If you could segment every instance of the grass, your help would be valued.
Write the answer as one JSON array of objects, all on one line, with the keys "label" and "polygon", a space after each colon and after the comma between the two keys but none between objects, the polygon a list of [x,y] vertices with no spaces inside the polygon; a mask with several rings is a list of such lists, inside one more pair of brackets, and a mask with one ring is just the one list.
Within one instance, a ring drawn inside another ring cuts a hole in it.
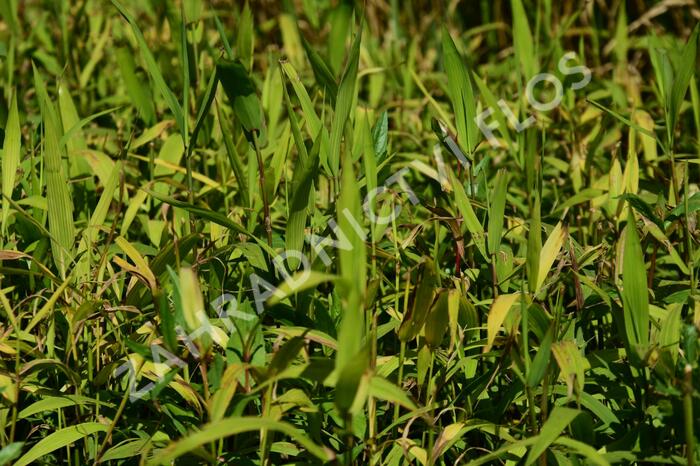
[{"label": "grass", "polygon": [[0,121],[2,128],[0,259],[0,465],[315,464],[423,465],[482,464],[697,464],[700,300],[698,293],[700,181],[700,96],[697,77],[700,9],[691,2],[557,2],[542,0],[420,2],[311,0],[241,4],[215,1],[0,0]]}]

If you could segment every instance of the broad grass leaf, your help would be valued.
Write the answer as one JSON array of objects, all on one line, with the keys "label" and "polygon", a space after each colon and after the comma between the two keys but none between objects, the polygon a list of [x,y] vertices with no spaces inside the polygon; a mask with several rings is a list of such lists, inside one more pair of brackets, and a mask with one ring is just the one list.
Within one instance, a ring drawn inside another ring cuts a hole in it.
[{"label": "broad grass leaf", "polygon": [[542,427],[536,441],[532,446],[525,462],[526,466],[533,464],[562,433],[581,411],[568,408],[557,406],[551,412],[547,420]]},{"label": "broad grass leaf", "polygon": [[239,58],[245,67],[247,71],[251,71],[253,63],[254,43],[255,39],[253,17],[251,9],[248,1],[246,1],[238,19],[237,24],[236,50]]},{"label": "broad grass leaf", "polygon": [[521,295],[518,293],[500,295],[494,300],[489,311],[487,322],[487,344],[484,346],[483,351],[485,353],[489,352],[501,327],[513,305],[521,299]]},{"label": "broad grass leaf", "polygon": [[221,378],[220,388],[212,396],[209,401],[209,412],[211,421],[215,422],[224,418],[227,410],[238,386],[238,380],[245,370],[244,364],[234,364],[228,366],[225,370]]},{"label": "broad grass leaf", "polygon": [[664,229],[664,225],[662,221],[654,212],[651,205],[646,203],[642,198],[635,194],[628,193],[621,196],[620,195],[620,199],[626,201],[632,207],[640,214],[645,218],[652,222],[660,229]]},{"label": "broad grass leaf", "polygon": [[[364,302],[366,279],[366,249],[365,242],[366,234],[362,225],[363,219],[354,171],[349,150],[344,159],[342,179],[340,188],[341,192],[336,207],[336,211],[338,227],[348,239],[351,247],[339,249],[338,253],[340,276],[344,279],[338,288],[342,303],[343,311],[338,337],[339,346],[336,361],[337,368],[342,371],[347,364],[359,364],[356,358],[361,348],[365,326],[364,319]],[[361,232],[356,231],[356,227],[360,228]]]},{"label": "broad grass leaf", "polygon": [[14,463],[14,466],[25,466],[31,464],[40,458],[49,454],[54,451],[67,446],[78,440],[98,432],[104,432],[108,429],[106,425],[94,422],[86,422],[61,429],[49,435],[38,442],[28,451]]},{"label": "broad grass leaf", "polygon": [[610,216],[617,217],[619,202],[618,198],[623,194],[623,178],[621,166],[618,158],[614,158],[611,165],[610,171],[608,175],[608,194],[607,209]]},{"label": "broad grass leaf", "polygon": [[449,292],[445,290],[438,295],[438,296],[431,307],[425,322],[424,329],[424,335],[426,343],[431,349],[438,347],[442,342],[449,325],[449,319],[448,300]]},{"label": "broad grass leaf", "polygon": [[639,163],[636,151],[630,151],[628,156],[623,175],[623,187],[625,192],[636,194],[639,190]]},{"label": "broad grass leaf", "polygon": [[661,323],[657,336],[657,343],[661,357],[662,362],[666,363],[671,372],[675,369],[679,354],[680,341],[682,317],[682,305],[677,303],[669,306],[666,315]]},{"label": "broad grass leaf", "polygon": [[207,324],[208,320],[206,314],[203,298],[198,277],[192,269],[188,267],[182,267],[179,272],[179,289],[182,306],[183,316],[188,327],[189,331],[194,331]]},{"label": "broad grass leaf", "polygon": [[234,110],[234,113],[245,130],[249,141],[253,139],[248,135],[254,131],[259,133],[258,138],[262,147],[266,141],[264,117],[262,111],[262,106],[256,92],[256,87],[242,63],[237,60],[233,61],[221,59],[217,62],[216,69],[217,76]]},{"label": "broad grass leaf", "polygon": [[276,304],[290,296],[316,287],[321,283],[338,281],[341,278],[336,275],[329,274],[312,270],[308,271],[299,271],[287,277],[283,283],[277,287],[272,296],[268,299],[267,304],[271,306]]},{"label": "broad grass leaf", "polygon": [[300,430],[285,422],[279,421],[265,417],[251,417],[231,417],[205,424],[201,429],[187,435],[155,453],[146,464],[150,466],[171,464],[176,459],[199,447],[224,438],[246,432],[254,432],[264,429],[272,430],[289,437],[299,444],[315,457],[323,461],[331,461],[335,455],[329,450],[316,444]]},{"label": "broad grass leaf", "polygon": [[[369,118],[366,112],[362,112],[362,127],[362,156],[367,192],[368,194],[376,192],[378,180],[377,155],[373,135],[370,131]],[[375,212],[376,202],[376,195],[365,199],[367,205],[363,205],[365,210],[371,212]],[[373,243],[379,239],[379,222],[372,224],[370,229]]]},{"label": "broad grass leaf", "polygon": [[[291,198],[289,204],[289,213],[287,221],[285,236],[285,245],[286,251],[302,252],[310,200],[313,201],[314,192],[314,180],[317,174],[319,162],[319,154],[321,138],[319,134],[309,155],[300,153],[292,178],[291,188]],[[291,269],[295,270],[300,263],[299,258],[291,255],[287,259]],[[303,139],[300,144],[304,144]]]},{"label": "broad grass leaf", "polygon": [[476,102],[471,80],[470,71],[465,65],[447,29],[443,26],[442,33],[442,41],[443,63],[448,80],[448,89],[454,112],[457,129],[458,142],[470,159],[478,141],[479,133],[475,120],[476,114]]},{"label": "broad grass leaf", "polygon": [[48,95],[43,80],[35,66],[34,73],[35,86],[40,100],[44,127],[44,164],[49,224],[49,229],[52,239],[51,243],[52,247],[53,258],[61,277],[64,278],[73,258],[74,235],[73,204],[66,171],[63,163],[64,149],[60,142],[62,131],[56,110]]},{"label": "broad grass leaf", "polygon": [[436,295],[436,289],[438,285],[438,278],[434,262],[428,257],[421,265],[421,273],[417,284],[415,290],[410,310],[404,316],[398,331],[399,339],[404,342],[413,340],[419,333],[425,323],[427,317]]},{"label": "broad grass leaf", "polygon": [[512,149],[514,146],[510,135],[508,122],[504,113],[499,104],[499,100],[486,84],[476,73],[472,73],[473,79],[479,90],[480,94],[484,101],[487,108],[493,109],[493,118],[498,123],[497,130],[501,135],[505,141],[507,146]]},{"label": "broad grass leaf", "polygon": [[152,438],[137,438],[123,441],[119,444],[114,446],[106,451],[101,458],[101,462],[108,462],[132,457],[140,455],[151,447],[152,443]]},{"label": "broad grass leaf", "polygon": [[2,215],[1,221],[3,234],[7,232],[7,221],[10,207],[9,200],[15,187],[16,173],[20,163],[21,153],[21,136],[16,92],[13,93],[5,127],[5,135],[2,152]]},{"label": "broad grass leaf", "polygon": [[450,348],[459,343],[458,337],[460,326],[459,327],[460,304],[460,292],[456,289],[450,289],[448,296],[448,313],[450,332]]},{"label": "broad grass leaf", "polygon": [[22,448],[25,442],[13,442],[4,446],[0,451],[0,466],[4,466],[9,464],[21,454]]},{"label": "broad grass leaf", "polygon": [[540,205],[540,197],[536,196],[529,223],[526,264],[529,293],[534,293],[538,290],[539,272],[539,268],[542,255],[541,254],[542,249],[541,230]]},{"label": "broad grass leaf", "polygon": [[513,14],[513,40],[516,58],[522,69],[526,81],[532,78],[539,70],[538,60],[534,48],[534,42],[528,21],[526,12],[521,1],[522,0],[511,0],[511,6]]},{"label": "broad grass leaf", "polygon": [[505,170],[499,170],[495,182],[491,195],[490,203],[488,212],[489,216],[488,229],[488,240],[489,252],[492,256],[496,255],[499,250],[502,236],[508,178],[507,174]]},{"label": "broad grass leaf", "polygon": [[435,441],[434,447],[431,453],[431,464],[436,464],[437,459],[452,446],[465,434],[471,430],[472,427],[463,422],[456,422],[445,426]]},{"label": "broad grass leaf", "polygon": [[467,463],[466,466],[479,466],[485,464],[493,464],[494,460],[498,459],[511,452],[518,457],[524,455],[525,448],[532,445],[537,441],[538,437],[536,436],[516,441],[508,442],[503,446],[494,451],[491,452]]},{"label": "broad grass leaf", "polygon": [[[673,221],[677,219],[682,218],[687,214],[689,215],[694,213],[700,210],[700,192],[696,192],[686,199],[682,199],[678,206],[674,208],[671,212],[669,212],[665,219],[667,223],[666,222],[666,227],[668,227],[668,222]],[[687,209],[685,208],[687,203]]]},{"label": "broad grass leaf", "polygon": [[665,49],[663,41],[657,36],[653,29],[651,35],[647,36],[648,50],[655,77],[655,82],[661,102],[666,110],[670,101],[673,82],[673,67],[667,50]]},{"label": "broad grass leaf", "polygon": [[271,360],[267,367],[267,377],[273,377],[284,371],[297,357],[306,344],[303,336],[296,336],[291,338],[275,351]]},{"label": "broad grass leaf", "polygon": [[573,393],[575,388],[577,394],[583,393],[585,379],[585,372],[590,366],[587,360],[582,354],[575,341],[571,340],[557,342],[552,345],[552,352],[560,369],[560,378],[563,378],[567,384],[569,397]]},{"label": "broad grass leaf", "polygon": [[471,235],[474,243],[479,251],[487,262],[489,261],[489,256],[486,249],[484,228],[479,221],[475,213],[460,181],[450,169],[449,172],[450,180],[455,196],[455,202],[459,211],[463,218],[467,230]]},{"label": "broad grass leaf", "polygon": [[233,60],[234,56],[233,51],[227,37],[225,32],[224,27],[216,11],[211,11],[214,17],[214,21],[225,51],[226,52],[226,56],[229,60]]},{"label": "broad grass leaf", "polygon": [[18,414],[18,419],[24,419],[39,413],[58,410],[66,407],[73,406],[98,405],[105,406],[111,408],[115,406],[111,403],[105,402],[84,396],[78,395],[67,395],[45,397],[40,400],[33,403],[20,411]]},{"label": "broad grass leaf", "polygon": [[302,49],[302,39],[297,20],[297,18],[293,12],[289,11],[278,15],[279,28],[281,33],[283,47],[286,55],[293,63],[299,67],[303,66],[303,57],[304,53]]},{"label": "broad grass leaf", "polygon": [[146,41],[135,19],[128,11],[122,3],[117,0],[112,0],[112,2],[129,24],[138,43],[141,54],[146,64],[146,68],[154,83],[166,102],[171,111],[182,134],[186,133],[185,117],[182,109],[176,97],[168,86],[153,55],[149,49]]},{"label": "broad grass leaf", "polygon": [[95,241],[97,237],[98,228],[103,225],[109,212],[109,208],[113,199],[121,178],[123,163],[118,161],[113,168],[97,204],[91,215],[88,230],[86,236],[88,242],[87,246],[91,246]]},{"label": "broad grass leaf", "polygon": [[192,132],[190,143],[187,148],[187,156],[190,157],[197,142],[197,137],[205,122],[206,117],[209,113],[212,104],[215,97],[218,83],[218,78],[216,73],[212,73],[208,82],[206,90],[201,102],[201,104],[195,121],[195,125]]},{"label": "broad grass leaf", "polygon": [[168,297],[163,292],[156,292],[152,294],[160,317],[160,323],[159,328],[162,335],[163,341],[168,350],[176,352],[178,343],[177,338],[177,327],[176,316],[170,309]]},{"label": "broad grass leaf", "polygon": [[377,161],[381,161],[386,156],[388,143],[388,114],[386,110],[381,113],[372,129],[372,137],[374,144],[374,150]]},{"label": "broad grass leaf", "polygon": [[311,100],[295,69],[289,62],[281,61],[281,67],[293,88],[301,106],[303,116],[310,136],[314,138],[318,135],[322,125],[321,121],[318,116]]},{"label": "broad grass leaf", "polygon": [[369,393],[372,397],[399,405],[412,411],[418,409],[417,405],[410,398],[405,391],[383,377],[377,375],[373,375],[370,380],[369,387]]},{"label": "broad grass leaf", "polygon": [[154,102],[150,88],[147,84],[147,80],[141,79],[138,74],[136,65],[133,53],[125,47],[120,47],[116,49],[116,58],[123,81],[128,95],[138,114],[144,121],[148,125],[153,125],[156,119],[156,114]]},{"label": "broad grass leaf", "polygon": [[[305,141],[300,129],[299,123],[290,98],[289,94],[287,90],[287,86],[283,84],[282,86],[284,95],[284,100],[292,134],[299,158],[303,160],[308,160],[309,158],[308,152]],[[284,62],[282,62],[280,66],[284,69]],[[302,90],[305,94],[305,90],[302,85]],[[312,107],[313,114],[315,117],[315,112]],[[318,126],[320,129],[320,121]]]},{"label": "broad grass leaf", "polygon": [[[78,113],[65,81],[60,81],[58,88],[58,106],[63,129],[64,133],[60,143],[66,147],[71,164],[71,176],[78,172],[78,167],[77,160],[73,160],[73,151],[78,150],[86,149],[87,147],[84,136],[79,129],[90,121],[88,118],[81,126]],[[96,113],[96,115],[108,113],[110,110]]]},{"label": "broad grass leaf", "polygon": [[628,38],[629,34],[627,20],[626,8],[624,3],[622,3],[618,11],[616,28],[614,38],[615,44],[614,49],[618,67],[624,73],[627,65],[627,57],[629,46],[629,40]]},{"label": "broad grass leaf", "polygon": [[645,226],[645,230],[651,234],[655,239],[665,247],[669,254],[668,260],[677,266],[683,274],[688,275],[690,274],[690,270],[687,265],[669,239],[660,227],[652,221],[642,217]]},{"label": "broad grass leaf", "polygon": [[329,162],[329,167],[333,176],[337,176],[339,170],[340,158],[341,141],[345,128],[346,123],[351,115],[352,105],[355,98],[356,85],[359,62],[362,28],[360,28],[355,37],[349,54],[347,63],[340,84],[331,126]]},{"label": "broad grass leaf", "polygon": [[[350,413],[355,414],[364,402],[368,392],[367,381],[364,376],[368,367],[369,355],[367,349],[363,349],[356,354],[353,362],[339,367],[339,371],[338,378],[335,385],[335,404],[342,414]],[[340,343],[342,346],[342,339]]]},{"label": "broad grass leaf", "polygon": [[251,195],[249,191],[244,169],[240,155],[232,139],[232,131],[229,125],[228,125],[219,105],[216,105],[217,111],[217,118],[219,122],[223,142],[230,164],[238,185],[238,191],[241,197],[244,206],[250,206],[250,201]]},{"label": "broad grass leaf", "polygon": [[691,78],[695,71],[697,62],[697,55],[698,37],[700,30],[700,22],[698,22],[694,28],[687,42],[683,48],[676,66],[676,71],[671,90],[670,100],[667,107],[668,127],[669,134],[673,135],[683,101],[687,91]]},{"label": "broad grass leaf", "polygon": [[353,12],[352,4],[348,2],[339,2],[337,6],[330,12],[328,20],[331,26],[328,37],[328,47],[329,65],[335,75],[339,74],[342,66],[346,43],[352,22]]},{"label": "broad grass leaf", "polygon": [[[73,151],[83,151],[87,149],[87,146],[82,135],[81,129],[89,123],[99,118],[119,110],[122,107],[114,107],[101,111],[79,120],[74,106],[67,91],[61,87],[59,89],[60,102],[70,102],[61,104],[61,111],[63,126],[65,131],[60,141],[60,145],[67,147],[72,166],[82,161],[81,159],[74,156]],[[72,115],[69,119],[66,115],[67,113]],[[71,110],[66,110],[67,106]]]},{"label": "broad grass leaf", "polygon": [[181,208],[200,216],[205,219],[226,227],[238,233],[254,238],[254,236],[243,227],[237,223],[231,220],[223,214],[200,207],[166,196],[157,193],[148,189],[142,188],[146,193],[159,200],[175,207]]},{"label": "broad grass leaf", "polygon": [[559,222],[552,231],[546,241],[541,250],[539,259],[537,280],[535,288],[538,291],[542,286],[563,245],[568,233],[566,228]]},{"label": "broad grass leaf", "polygon": [[551,347],[553,340],[554,330],[555,332],[554,326],[550,326],[547,332],[542,340],[530,367],[530,371],[527,375],[527,383],[528,387],[533,388],[537,386],[541,382],[545,375],[551,359]]},{"label": "broad grass leaf", "polygon": [[336,99],[338,90],[338,86],[334,76],[329,66],[321,56],[302,34],[299,34],[301,38],[301,42],[308,58],[317,83],[325,90],[330,101],[334,106]]},{"label": "broad grass leaf", "polygon": [[553,442],[554,444],[564,446],[570,450],[574,451],[584,457],[589,464],[593,464],[599,466],[609,466],[610,462],[593,447],[583,442],[563,436],[561,436]]},{"label": "broad grass leaf", "polygon": [[71,272],[68,275],[45,303],[34,315],[34,316],[30,322],[23,330],[28,333],[43,319],[53,311],[56,303],[73,279]]},{"label": "broad grass leaf", "polygon": [[124,253],[129,257],[136,267],[137,272],[147,281],[153,291],[156,287],[156,279],[146,260],[132,244],[124,238],[120,236],[115,238],[115,242]]},{"label": "broad grass leaf", "polygon": [[[594,395],[584,392],[579,394],[577,401],[585,408],[602,421],[605,427],[616,424],[620,424],[620,421],[613,410],[609,406],[598,399]],[[564,403],[568,402],[569,395],[567,387],[560,385],[552,387],[553,393],[562,397],[558,399],[558,404]]]},{"label": "broad grass leaf", "polygon": [[663,149],[664,146],[660,142],[655,134],[650,130],[643,127],[632,121],[628,118],[606,107],[595,100],[587,99],[587,101],[596,107],[607,113],[630,128],[632,128],[642,134],[654,139]]},{"label": "broad grass leaf", "polygon": [[628,218],[625,230],[624,249],[622,260],[623,264],[623,287],[622,291],[623,311],[626,333],[626,338],[632,348],[632,354],[636,354],[637,347],[646,348],[649,342],[649,303],[645,262],[640,240],[636,228],[636,222],[632,210],[628,208]]},{"label": "broad grass leaf", "polygon": [[272,333],[290,338],[298,336],[302,336],[308,340],[313,341],[334,350],[338,347],[337,341],[330,336],[320,331],[303,327],[279,327],[281,328],[271,329]]}]

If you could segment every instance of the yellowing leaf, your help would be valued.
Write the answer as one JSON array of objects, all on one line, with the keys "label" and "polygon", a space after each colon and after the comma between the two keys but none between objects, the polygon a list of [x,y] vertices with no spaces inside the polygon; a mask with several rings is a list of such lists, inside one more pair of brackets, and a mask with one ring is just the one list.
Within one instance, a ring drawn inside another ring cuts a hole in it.
[{"label": "yellowing leaf", "polygon": [[584,384],[584,371],[590,367],[587,359],[584,357],[573,339],[565,341],[557,342],[552,345],[552,351],[561,371],[560,378],[564,379],[568,387],[568,392],[570,396],[575,388],[579,394],[583,392]]},{"label": "yellowing leaf", "polygon": [[183,311],[183,315],[190,330],[196,330],[203,324],[202,320],[206,318],[203,299],[198,279],[196,275],[192,269],[188,267],[182,267],[179,274],[180,289]]},{"label": "yellowing leaf", "polygon": [[129,257],[136,267],[136,270],[147,282],[153,291],[156,287],[156,279],[147,262],[134,246],[121,236],[115,238],[115,242],[125,254]]},{"label": "yellowing leaf", "polygon": [[492,304],[489,313],[487,321],[487,343],[483,350],[484,354],[490,350],[501,327],[512,306],[520,299],[520,293],[512,293],[514,294],[501,295],[496,298]]},{"label": "yellowing leaf", "polygon": [[538,276],[536,284],[536,289],[539,290],[543,284],[562,247],[562,246],[567,235],[567,230],[560,221],[552,231],[542,248],[540,254],[538,270]]}]

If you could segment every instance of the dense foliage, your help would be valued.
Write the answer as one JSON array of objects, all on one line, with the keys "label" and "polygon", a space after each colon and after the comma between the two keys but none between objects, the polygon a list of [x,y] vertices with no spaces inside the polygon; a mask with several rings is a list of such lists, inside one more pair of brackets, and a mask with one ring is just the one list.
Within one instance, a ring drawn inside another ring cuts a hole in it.
[{"label": "dense foliage", "polygon": [[0,267],[0,465],[280,464],[695,464],[698,457],[700,299],[698,295],[700,183],[700,89],[696,75],[700,8],[691,0],[584,1],[520,0],[496,1],[303,0],[234,2],[213,0],[1,0],[0,5],[1,158]]}]

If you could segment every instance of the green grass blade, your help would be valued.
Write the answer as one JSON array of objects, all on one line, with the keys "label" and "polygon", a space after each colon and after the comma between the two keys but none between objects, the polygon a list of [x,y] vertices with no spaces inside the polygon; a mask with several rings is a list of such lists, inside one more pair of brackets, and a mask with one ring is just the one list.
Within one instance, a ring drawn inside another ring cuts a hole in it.
[{"label": "green grass blade", "polygon": [[670,134],[673,134],[685,95],[686,95],[690,80],[694,73],[696,68],[698,39],[700,30],[700,21],[696,25],[682,51],[676,67],[676,74],[673,82],[669,104],[668,113]]},{"label": "green grass blade", "polygon": [[231,417],[204,425],[201,430],[190,434],[172,443],[155,454],[146,464],[150,466],[170,464],[176,459],[200,446],[234,435],[264,429],[273,430],[290,437],[297,442],[311,454],[320,460],[329,461],[335,456],[329,450],[317,445],[312,441],[300,430],[287,423],[264,417],[251,417]]},{"label": "green grass blade", "polygon": [[339,88],[331,128],[330,142],[329,167],[333,176],[337,176],[340,164],[340,155],[341,141],[346,123],[351,113],[353,101],[355,97],[355,92],[359,62],[360,48],[362,32],[362,27],[355,37],[348,59],[348,60]]},{"label": "green grass blade", "polygon": [[366,278],[366,254],[365,237],[360,237],[355,228],[355,222],[362,228],[363,216],[350,153],[346,152],[343,168],[341,189],[341,193],[336,206],[336,215],[338,227],[348,239],[351,247],[347,249],[339,249],[338,254],[340,272],[343,282],[340,286],[339,293],[343,302],[344,311],[338,334],[339,347],[336,359],[336,366],[342,371],[347,365],[355,362],[355,358],[360,350],[365,326],[363,307]]},{"label": "green grass blade", "polygon": [[508,178],[507,174],[504,170],[500,170],[496,178],[490,201],[489,211],[488,236],[488,240],[489,252],[492,256],[498,253],[501,241],[503,226]]},{"label": "green grass blade", "polygon": [[253,62],[254,40],[254,29],[252,13],[249,3],[246,1],[237,22],[237,26],[238,34],[236,40],[236,50],[239,58],[249,72],[252,68]]},{"label": "green grass blade", "polygon": [[5,136],[2,155],[2,216],[1,220],[3,233],[7,233],[7,222],[9,211],[9,199],[11,199],[15,185],[16,173],[20,163],[21,153],[21,137],[16,92],[13,92],[12,98],[5,130]]},{"label": "green grass blade", "polygon": [[532,446],[525,462],[526,466],[533,464],[560,435],[564,430],[574,419],[581,411],[568,408],[557,406],[553,410],[544,424],[536,441]]},{"label": "green grass blade", "polygon": [[443,64],[448,81],[448,87],[450,98],[455,115],[458,141],[465,153],[471,158],[479,137],[477,125],[475,120],[476,114],[476,101],[469,70],[465,65],[447,29],[443,27],[442,32],[442,42]]},{"label": "green grass blade", "polygon": [[450,180],[455,196],[455,202],[459,211],[463,218],[466,229],[470,232],[473,241],[479,251],[486,260],[489,261],[489,256],[487,253],[485,241],[485,234],[483,226],[479,221],[473,209],[460,180],[459,181],[451,170],[449,172]]},{"label": "green grass blade", "polygon": [[637,231],[635,218],[630,207],[628,214],[623,255],[623,287],[622,292],[624,319],[627,339],[634,354],[638,345],[644,351],[649,342],[649,300],[647,286],[646,270],[643,252]]},{"label": "green grass blade", "polygon": [[236,116],[246,132],[246,136],[251,144],[253,140],[252,132],[256,132],[258,141],[261,147],[266,145],[267,140],[264,117],[261,103],[258,97],[255,83],[249,75],[242,63],[238,61],[218,60],[216,67],[216,74],[230,102]]},{"label": "green grass blade", "polygon": [[144,80],[139,77],[133,53],[127,47],[121,47],[116,50],[116,57],[120,73],[125,85],[126,91],[139,116],[143,119],[146,125],[154,125],[156,118],[156,112],[154,102],[150,88]]},{"label": "green grass blade", "polygon": [[[291,197],[289,207],[289,215],[287,221],[285,238],[285,246],[287,251],[297,251],[301,252],[303,248],[305,228],[307,220],[307,210],[310,199],[313,199],[314,194],[313,183],[318,169],[319,161],[319,154],[321,137],[319,135],[308,157],[300,156],[297,161],[292,179],[291,188]],[[299,258],[289,256],[288,259],[289,266],[294,270],[299,265]]]},{"label": "green grass blade", "polygon": [[309,135],[312,137],[316,137],[322,124],[317,114],[313,104],[294,67],[288,62],[282,60],[281,65],[282,70],[289,80],[293,88],[301,106],[303,116],[307,126]]},{"label": "green grass blade", "polygon": [[167,84],[153,55],[148,47],[148,45],[135,19],[121,3],[117,0],[112,0],[112,2],[119,11],[121,15],[125,18],[131,27],[138,43],[141,54],[146,63],[147,70],[153,81],[156,87],[162,95],[171,111],[182,134],[186,134],[186,129],[183,111],[176,97]]},{"label": "green grass blade", "polygon": [[513,14],[513,41],[516,59],[521,67],[526,81],[532,78],[539,70],[538,60],[534,48],[534,43],[526,12],[521,1],[522,0],[511,0],[511,6]]},{"label": "green grass blade", "polygon": [[87,422],[80,424],[71,426],[57,431],[49,435],[41,440],[36,444],[26,453],[15,462],[13,466],[25,466],[33,463],[40,458],[49,454],[54,451],[65,447],[78,440],[98,432],[105,432],[107,429],[107,425],[95,422]]},{"label": "green grass blade", "polygon": [[540,200],[538,195],[535,201],[529,225],[526,264],[529,291],[534,294],[537,290],[539,277],[539,266],[542,247],[540,209]]},{"label": "green grass blade", "polygon": [[73,258],[72,254],[75,236],[74,231],[73,206],[68,180],[63,161],[64,151],[60,143],[61,135],[61,129],[56,110],[47,93],[42,79],[37,69],[34,67],[34,78],[41,104],[42,116],[44,127],[44,150],[46,190],[49,225],[49,230],[52,236],[52,249],[53,257],[61,278],[65,278],[68,269]]},{"label": "green grass blade", "polygon": [[333,75],[329,67],[320,55],[308,42],[302,34],[298,34],[300,35],[303,47],[311,65],[316,80],[327,93],[331,103],[334,104],[337,96],[338,86]]}]

